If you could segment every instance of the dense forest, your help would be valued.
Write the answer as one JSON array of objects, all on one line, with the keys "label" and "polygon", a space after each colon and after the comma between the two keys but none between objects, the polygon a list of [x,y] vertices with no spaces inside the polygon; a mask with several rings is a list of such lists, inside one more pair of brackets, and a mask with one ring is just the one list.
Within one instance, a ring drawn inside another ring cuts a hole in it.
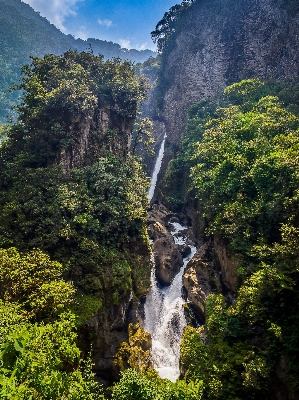
[{"label": "dense forest", "polygon": [[[282,85],[264,84],[257,79],[243,81],[227,87],[222,100],[226,105],[219,107],[211,101],[203,101],[193,106],[189,112],[189,124],[180,155],[170,163],[164,182],[164,191],[172,207],[181,207],[189,196],[196,198],[196,210],[201,217],[203,234],[222,236],[238,261],[238,291],[235,303],[227,305],[222,294],[209,296],[206,306],[206,323],[204,328],[187,328],[182,343],[181,364],[188,379],[203,379],[205,397],[213,399],[259,398],[268,394],[272,383],[274,369],[283,357],[286,363],[287,377],[291,390],[298,391],[298,349],[299,339],[296,328],[298,321],[298,219],[297,210],[298,170],[297,166],[299,133],[298,104],[282,103],[277,94],[292,102],[298,96],[294,87],[286,88]],[[170,183],[175,181],[179,184],[174,188]]]},{"label": "dense forest", "polygon": [[283,369],[284,378],[288,386],[288,399],[297,398],[299,373],[297,360],[299,355],[298,317],[298,186],[298,147],[299,135],[298,90],[297,86],[273,83],[266,84],[255,78],[236,83],[226,88],[223,96],[195,104],[189,111],[189,124],[178,156],[171,161],[161,186],[168,207],[176,212],[192,202],[200,219],[201,234],[206,236],[219,235],[224,239],[238,261],[237,299],[231,304],[223,293],[209,295],[206,305],[206,323],[199,327],[186,326],[181,345],[181,369],[184,379],[179,381],[174,398],[169,394],[158,377],[148,370],[134,376],[133,371],[127,371],[118,385],[125,392],[129,385],[136,397],[128,395],[120,398],[165,399],[250,399],[271,398],[279,388],[276,379],[276,368]]},{"label": "dense forest", "polygon": [[[18,121],[7,129],[7,138],[1,143],[1,279],[1,398],[96,398],[97,386],[93,382],[89,362],[81,362],[77,339],[80,326],[97,312],[104,313],[133,293],[137,295],[148,289],[148,264],[140,262],[141,254],[148,254],[148,241],[145,229],[146,198],[147,181],[138,158],[132,155],[127,147],[133,121],[145,92],[144,80],[136,77],[131,63],[118,60],[104,62],[102,56],[97,57],[87,53],[68,52],[60,56],[49,55],[42,59],[34,58],[31,65],[25,68],[21,88],[24,92],[22,103],[18,107]],[[99,108],[105,106],[111,111],[114,125],[104,127],[95,126]],[[90,123],[90,145],[84,151],[78,142],[82,127]],[[77,145],[82,159],[72,159]]]},{"label": "dense forest", "polygon": [[[108,59],[91,51],[65,50],[62,43],[61,55],[49,54],[32,58],[22,69],[22,80],[14,87],[22,96],[15,110],[16,120],[0,128],[0,398],[5,399],[36,399],[197,400],[298,399],[299,387],[299,298],[298,291],[299,269],[299,82],[297,78],[281,80],[252,77],[228,84],[223,91],[202,99],[189,107],[186,116],[187,124],[177,148],[168,141],[173,156],[166,166],[154,202],[163,204],[172,215],[192,215],[193,229],[198,242],[209,243],[219,239],[232,256],[236,270],[234,291],[224,285],[207,296],[202,320],[198,321],[191,304],[186,304],[186,313],[192,316],[184,330],[181,345],[180,378],[175,382],[160,378],[151,362],[151,339],[140,323],[140,303],[150,288],[151,252],[146,223],[149,182],[141,156],[152,149],[151,122],[145,112],[151,109],[154,117],[163,120],[162,111],[172,77],[166,83],[163,78],[169,54],[176,45],[177,33],[184,31],[184,19],[193,6],[203,0],[186,0],[167,11],[152,33],[160,54],[136,66],[119,58]],[[296,1],[281,0],[276,3],[288,13],[299,12]],[[12,77],[9,62],[3,57],[3,79],[5,86]],[[15,54],[14,79],[20,73],[16,67],[25,54]],[[13,54],[18,48],[4,40],[1,45]],[[106,346],[115,352],[103,358],[99,351]],[[156,88],[148,96],[154,105],[145,105],[150,83]],[[24,10],[32,16],[32,9],[22,3]],[[106,379],[104,388],[98,382],[103,375]],[[3,1],[7,9],[17,4]],[[28,27],[20,25],[20,37]],[[8,111],[5,99],[1,110]],[[200,42],[195,51],[202,51]]]}]

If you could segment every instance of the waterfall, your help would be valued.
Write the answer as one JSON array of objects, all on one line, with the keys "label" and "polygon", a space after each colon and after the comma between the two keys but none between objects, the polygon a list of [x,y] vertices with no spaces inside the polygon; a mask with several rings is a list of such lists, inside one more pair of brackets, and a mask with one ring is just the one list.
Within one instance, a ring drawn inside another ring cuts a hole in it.
[{"label": "waterfall", "polygon": [[[174,278],[170,286],[161,288],[158,284],[155,273],[155,267],[153,267],[151,274],[151,289],[146,298],[144,309],[145,318],[144,321],[144,328],[152,335],[152,359],[153,365],[159,374],[161,378],[168,379],[175,382],[179,376],[179,368],[180,344],[183,330],[187,323],[184,310],[184,301],[182,297],[182,279],[185,267],[190,259],[195,255],[196,247],[189,245],[191,252],[183,261],[183,265],[178,273]],[[159,151],[151,181],[148,197],[149,203],[152,199],[155,191],[158,176],[161,166],[164,153],[164,149],[166,134],[165,134]],[[185,235],[179,233],[187,228],[175,222],[171,222],[172,228],[171,232],[177,245],[184,245],[187,239]],[[154,257],[152,254],[152,260],[154,264]]]},{"label": "waterfall", "polygon": [[[145,330],[151,333],[152,339],[152,361],[154,366],[161,378],[168,379],[175,382],[180,373],[179,370],[180,345],[183,329],[186,325],[186,320],[184,310],[184,306],[185,302],[182,298],[182,279],[185,267],[190,259],[194,256],[196,249],[194,246],[189,246],[191,250],[190,254],[184,258],[183,266],[173,280],[170,286],[162,288],[158,285],[155,274],[155,268],[153,268],[151,275],[151,290],[147,296],[144,308],[145,314]],[[187,228],[177,223],[171,223],[173,227],[172,233],[174,236],[175,243],[180,244],[186,243],[186,237],[178,233]]]},{"label": "waterfall", "polygon": [[161,168],[162,161],[164,153],[164,148],[166,136],[166,132],[160,147],[157,159],[155,165],[151,181],[150,187],[148,193],[148,200],[151,201],[154,195],[155,190],[158,176],[159,172]]}]

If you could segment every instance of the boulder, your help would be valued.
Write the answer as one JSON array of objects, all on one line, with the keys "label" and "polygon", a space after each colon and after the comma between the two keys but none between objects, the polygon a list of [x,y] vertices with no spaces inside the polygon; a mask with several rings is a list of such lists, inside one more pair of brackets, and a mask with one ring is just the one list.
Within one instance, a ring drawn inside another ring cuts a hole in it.
[{"label": "boulder", "polygon": [[183,258],[184,258],[190,255],[191,251],[191,249],[189,245],[187,244],[183,244],[185,245],[179,245],[178,248]]},{"label": "boulder", "polygon": [[154,241],[152,249],[153,249],[156,271],[156,276],[160,283],[164,285],[170,285],[170,284],[175,276],[179,271],[183,264],[183,258],[180,252],[175,244],[172,236],[164,226],[159,222],[157,222],[152,225],[152,229]]},{"label": "boulder", "polygon": [[191,302],[193,309],[198,320],[205,320],[205,302],[209,293],[221,292],[221,281],[218,272],[214,270],[214,267],[210,257],[210,247],[208,243],[204,243],[200,248],[195,255],[189,262],[183,277],[183,286],[187,293],[188,300]]}]

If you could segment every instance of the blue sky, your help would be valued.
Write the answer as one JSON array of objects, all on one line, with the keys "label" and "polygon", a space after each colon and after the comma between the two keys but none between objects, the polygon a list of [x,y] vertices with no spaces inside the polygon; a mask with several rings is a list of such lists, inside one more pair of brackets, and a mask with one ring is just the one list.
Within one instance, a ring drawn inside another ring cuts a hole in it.
[{"label": "blue sky", "polygon": [[150,33],[169,8],[180,1],[170,0],[21,0],[30,5],[43,16],[65,33],[74,35],[77,38],[87,39],[89,37],[116,42],[127,48],[132,48],[143,49],[147,48],[155,50],[155,46],[151,40]]}]

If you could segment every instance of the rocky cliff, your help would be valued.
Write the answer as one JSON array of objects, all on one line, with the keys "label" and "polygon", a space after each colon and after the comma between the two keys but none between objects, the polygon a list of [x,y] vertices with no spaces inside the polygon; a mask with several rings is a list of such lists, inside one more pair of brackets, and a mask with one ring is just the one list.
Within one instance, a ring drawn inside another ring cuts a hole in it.
[{"label": "rocky cliff", "polygon": [[186,111],[192,104],[221,92],[228,85],[241,80],[253,77],[257,77],[261,79],[290,80],[298,78],[299,70],[299,15],[295,7],[291,7],[291,1],[265,0],[199,0],[185,11],[177,25],[176,31],[171,38],[163,54],[159,87],[160,104],[157,119],[164,121],[168,142],[175,149],[179,145],[186,122]]},{"label": "rocky cliff", "polygon": [[117,104],[113,106],[109,104],[100,104],[99,108],[95,109],[92,116],[79,118],[78,121],[73,121],[69,128],[70,134],[73,139],[72,143],[61,151],[55,161],[62,166],[65,171],[69,171],[72,167],[80,168],[97,161],[103,152],[108,150],[121,159],[126,159],[130,151],[132,136],[132,131],[135,119],[121,116],[118,112],[120,107]]},{"label": "rocky cliff", "polygon": [[[162,139],[161,133],[163,128],[167,135],[164,158],[159,178],[161,179],[169,161],[175,154],[179,147],[187,121],[187,110],[191,105],[204,99],[213,97],[222,93],[225,87],[240,80],[257,77],[262,80],[295,81],[299,76],[299,8],[290,0],[196,0],[181,16],[161,56],[161,64],[157,86],[154,91],[154,98],[149,99],[156,104],[148,108],[154,121],[156,138],[158,142]],[[198,314],[204,313],[203,305],[206,295],[211,292],[210,286],[215,280],[207,276],[207,271],[212,268],[214,274],[220,273],[222,290],[232,293],[236,291],[238,264],[220,237],[203,238],[204,223],[194,210],[194,204],[186,204],[185,211],[192,221],[193,229],[198,243],[203,243],[202,256],[194,257],[184,278],[184,284],[190,298],[194,298]],[[206,288],[201,295],[198,291],[196,282],[204,280]],[[156,198],[163,203],[163,194],[157,190]],[[215,272],[212,264],[216,265]]]},{"label": "rocky cliff", "polygon": [[[299,73],[299,19],[298,6],[290,0],[197,0],[182,15],[163,52],[158,85],[156,89],[156,105],[154,117],[165,129],[167,136],[162,172],[165,172],[168,162],[176,153],[179,148],[187,121],[187,110],[191,105],[204,99],[211,98],[221,93],[229,85],[240,80],[257,77],[264,81],[298,81]],[[198,250],[196,254],[185,270],[183,285],[198,320],[205,320],[205,300],[210,293],[223,293],[228,303],[233,304],[239,283],[237,274],[238,260],[228,249],[227,244],[220,236],[204,237],[204,220],[195,212],[196,204],[191,204],[191,198],[184,208],[184,212],[190,218]],[[280,399],[297,398],[286,394],[290,389],[280,360],[271,380],[276,383],[270,398]],[[156,193],[156,203],[164,201],[163,193]],[[259,341],[259,332],[256,336]]]}]

